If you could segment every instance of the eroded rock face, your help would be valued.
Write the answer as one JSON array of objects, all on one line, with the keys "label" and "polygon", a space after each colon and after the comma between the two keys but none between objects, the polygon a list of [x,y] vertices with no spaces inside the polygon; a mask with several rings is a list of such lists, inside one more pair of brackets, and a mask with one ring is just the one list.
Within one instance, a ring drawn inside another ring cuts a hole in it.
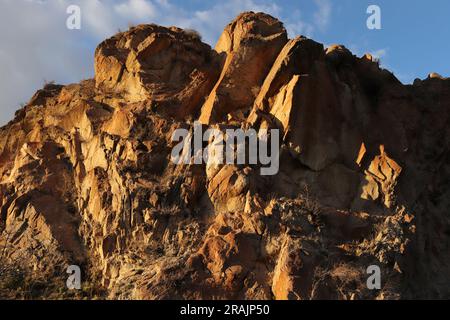
[{"label": "eroded rock face", "polygon": [[167,28],[154,25],[140,25],[117,35],[105,41],[98,46],[95,56],[95,72],[96,88],[106,93],[111,92],[118,93],[128,102],[138,102],[149,100],[158,108],[162,108],[168,115],[175,115],[181,119],[185,117],[196,113],[205,96],[209,94],[218,76],[218,61],[216,53],[207,45],[201,42],[200,36],[194,32],[180,29],[175,27]]},{"label": "eroded rock face", "polygon": [[225,28],[216,46],[216,51],[224,58],[221,74],[219,79],[203,106],[199,121],[205,124],[211,124],[227,120],[227,115],[237,111],[250,109],[257,94],[270,68],[280,51],[287,41],[287,33],[282,23],[267,14],[259,13],[243,13]]},{"label": "eroded rock face", "polygon": [[[343,46],[326,47],[302,36],[288,41],[283,24],[265,13],[243,13],[227,26],[214,51],[192,31],[148,25],[137,26],[100,44],[95,54],[95,79],[65,86],[49,84],[39,91],[8,125],[0,129],[0,259],[5,272],[20,270],[23,283],[13,289],[0,282],[0,297],[35,297],[27,291],[37,283],[53,281],[38,297],[74,297],[64,291],[67,266],[75,264],[83,268],[84,290],[76,296],[133,299],[363,299],[449,298],[449,223],[446,213],[450,204],[449,153],[450,80],[435,74],[412,85],[402,85],[390,72],[383,70],[369,54],[359,59]],[[176,165],[171,162],[172,134],[176,128],[193,129],[193,120],[228,128],[280,129],[280,172],[274,176],[261,176],[258,166],[246,164]],[[382,290],[367,289],[367,266],[378,265],[382,272]]]}]

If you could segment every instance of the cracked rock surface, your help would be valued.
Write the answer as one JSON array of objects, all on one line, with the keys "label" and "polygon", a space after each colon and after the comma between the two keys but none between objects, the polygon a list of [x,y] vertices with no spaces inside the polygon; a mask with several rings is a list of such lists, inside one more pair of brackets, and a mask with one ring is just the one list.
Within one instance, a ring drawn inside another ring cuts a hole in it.
[{"label": "cracked rock surface", "polygon": [[[226,27],[215,49],[206,45],[194,31],[141,24],[102,42],[95,52],[95,78],[66,86],[49,84],[37,92],[6,126],[0,129],[0,273],[0,297],[43,298],[168,299],[373,299],[450,298],[450,153],[450,79],[434,76],[405,86],[368,55],[359,58],[339,44],[328,48],[302,36],[289,40],[282,23],[267,14],[245,12]],[[192,129],[194,121],[222,128],[280,129],[280,171],[275,176],[261,176],[257,165],[175,165],[171,160],[172,134],[176,128]],[[65,288],[68,265],[79,265],[83,272],[83,289],[73,297]],[[366,285],[368,266],[380,266],[382,289],[370,291]]]}]

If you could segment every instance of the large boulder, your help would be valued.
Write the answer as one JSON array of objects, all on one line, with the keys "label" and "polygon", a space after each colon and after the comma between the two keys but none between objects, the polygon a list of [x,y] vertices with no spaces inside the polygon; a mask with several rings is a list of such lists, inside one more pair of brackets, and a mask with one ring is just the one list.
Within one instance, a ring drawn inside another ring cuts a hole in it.
[{"label": "large boulder", "polygon": [[210,47],[202,42],[199,35],[194,31],[188,31],[173,27],[169,28],[153,25],[139,25],[102,42],[95,51],[95,73],[96,87],[102,91],[120,94],[129,102],[137,102],[147,100],[151,100],[155,108],[162,108],[164,112],[182,118],[187,115],[195,114],[203,102],[204,97],[208,95],[217,78],[216,54]]}]

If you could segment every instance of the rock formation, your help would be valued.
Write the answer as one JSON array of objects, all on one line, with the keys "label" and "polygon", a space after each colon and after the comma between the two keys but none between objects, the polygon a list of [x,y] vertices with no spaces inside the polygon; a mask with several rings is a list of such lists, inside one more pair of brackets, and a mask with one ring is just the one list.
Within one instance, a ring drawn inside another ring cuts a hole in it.
[{"label": "rock formation", "polygon": [[[435,73],[410,85],[403,85],[369,55],[358,58],[343,46],[326,47],[302,36],[289,41],[282,23],[267,14],[246,12],[227,26],[214,50],[202,42],[194,31],[140,24],[101,43],[95,52],[95,78],[66,86],[47,84],[0,131],[0,270],[5,276],[0,284],[1,297],[43,298],[80,297],[119,299],[397,299],[450,297],[450,221],[447,214],[450,203],[450,80]],[[171,162],[172,134],[177,127],[191,130],[196,119],[205,125],[227,128],[278,128],[281,132],[280,172],[273,176],[261,176],[256,165],[177,165]],[[68,265],[79,265],[83,272],[83,290],[74,293],[65,289]],[[368,266],[380,266],[382,288],[371,291],[366,285]]]}]

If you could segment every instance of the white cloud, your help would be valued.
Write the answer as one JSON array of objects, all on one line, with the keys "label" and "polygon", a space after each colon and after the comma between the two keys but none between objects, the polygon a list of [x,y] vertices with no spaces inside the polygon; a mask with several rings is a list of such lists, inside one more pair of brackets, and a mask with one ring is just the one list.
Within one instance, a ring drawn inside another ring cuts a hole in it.
[{"label": "white cloud", "polygon": [[311,38],[313,34],[314,28],[313,26],[307,23],[301,21],[297,21],[297,22],[285,24],[287,25],[285,26],[290,37],[290,38],[294,38],[298,35],[303,35],[307,37]]},{"label": "white cloud", "polygon": [[328,0],[315,0],[315,2],[318,8],[317,12],[314,14],[315,22],[315,23],[322,32],[328,27],[331,18],[332,10],[332,6],[330,1]]},{"label": "white cloud", "polygon": [[379,49],[372,52],[371,53],[371,54],[374,58],[382,60],[381,59],[387,56],[388,49],[386,48],[382,48],[384,49]]},{"label": "white cloud", "polygon": [[312,17],[313,17],[312,21],[305,19],[303,15],[298,9],[293,12],[289,12],[287,17],[283,20],[286,22],[286,28],[288,32],[290,37],[292,38],[298,35],[303,35],[312,38],[317,30],[325,32],[330,22],[332,14],[332,3],[328,0],[315,0],[316,10]]},{"label": "white cloud", "polygon": [[308,37],[312,37],[314,30],[314,26],[304,20],[302,14],[300,10],[295,10],[290,14],[289,19],[286,19],[285,27],[286,27],[288,33],[290,38],[294,38],[299,35],[303,35]]},{"label": "white cloud", "polygon": [[84,49],[82,45],[77,45],[80,37],[71,38],[65,26],[66,8],[63,1],[53,1],[51,5],[42,1],[20,0],[2,0],[0,7],[0,40],[2,52],[0,59],[0,125],[12,119],[14,112],[20,104],[28,101],[36,90],[42,86],[43,82],[52,80],[77,81],[90,75],[92,67],[85,61],[90,61],[90,53]]},{"label": "white cloud", "polygon": [[257,2],[253,0],[231,0],[212,4],[208,9],[189,11],[172,4],[167,0],[153,0],[153,5],[159,13],[152,21],[159,24],[167,26],[175,25],[184,28],[191,28],[200,32],[203,37],[203,40],[212,46],[214,46],[219,37],[226,25],[232,21],[239,13],[246,11],[265,12],[277,17],[281,14],[281,9],[277,5],[267,1],[267,3]]},{"label": "white cloud", "polygon": [[218,39],[225,26],[241,12],[246,11],[265,12],[275,16],[279,16],[282,10],[275,4],[269,2],[265,3],[257,2],[253,0],[230,0],[214,4],[206,10],[189,11],[173,4],[168,0],[121,0],[112,6],[106,4],[107,2],[96,0],[81,0],[82,11],[85,15],[87,26],[92,32],[99,36],[105,37],[114,34],[119,28],[124,29],[130,24],[149,23],[151,22],[166,26],[171,26],[173,25],[184,28],[191,28],[195,29],[201,33],[205,42],[213,46]]},{"label": "white cloud", "polygon": [[143,0],[130,0],[115,6],[114,9],[119,15],[132,18],[145,19],[154,19],[156,15],[156,9],[154,5],[150,2]]}]

